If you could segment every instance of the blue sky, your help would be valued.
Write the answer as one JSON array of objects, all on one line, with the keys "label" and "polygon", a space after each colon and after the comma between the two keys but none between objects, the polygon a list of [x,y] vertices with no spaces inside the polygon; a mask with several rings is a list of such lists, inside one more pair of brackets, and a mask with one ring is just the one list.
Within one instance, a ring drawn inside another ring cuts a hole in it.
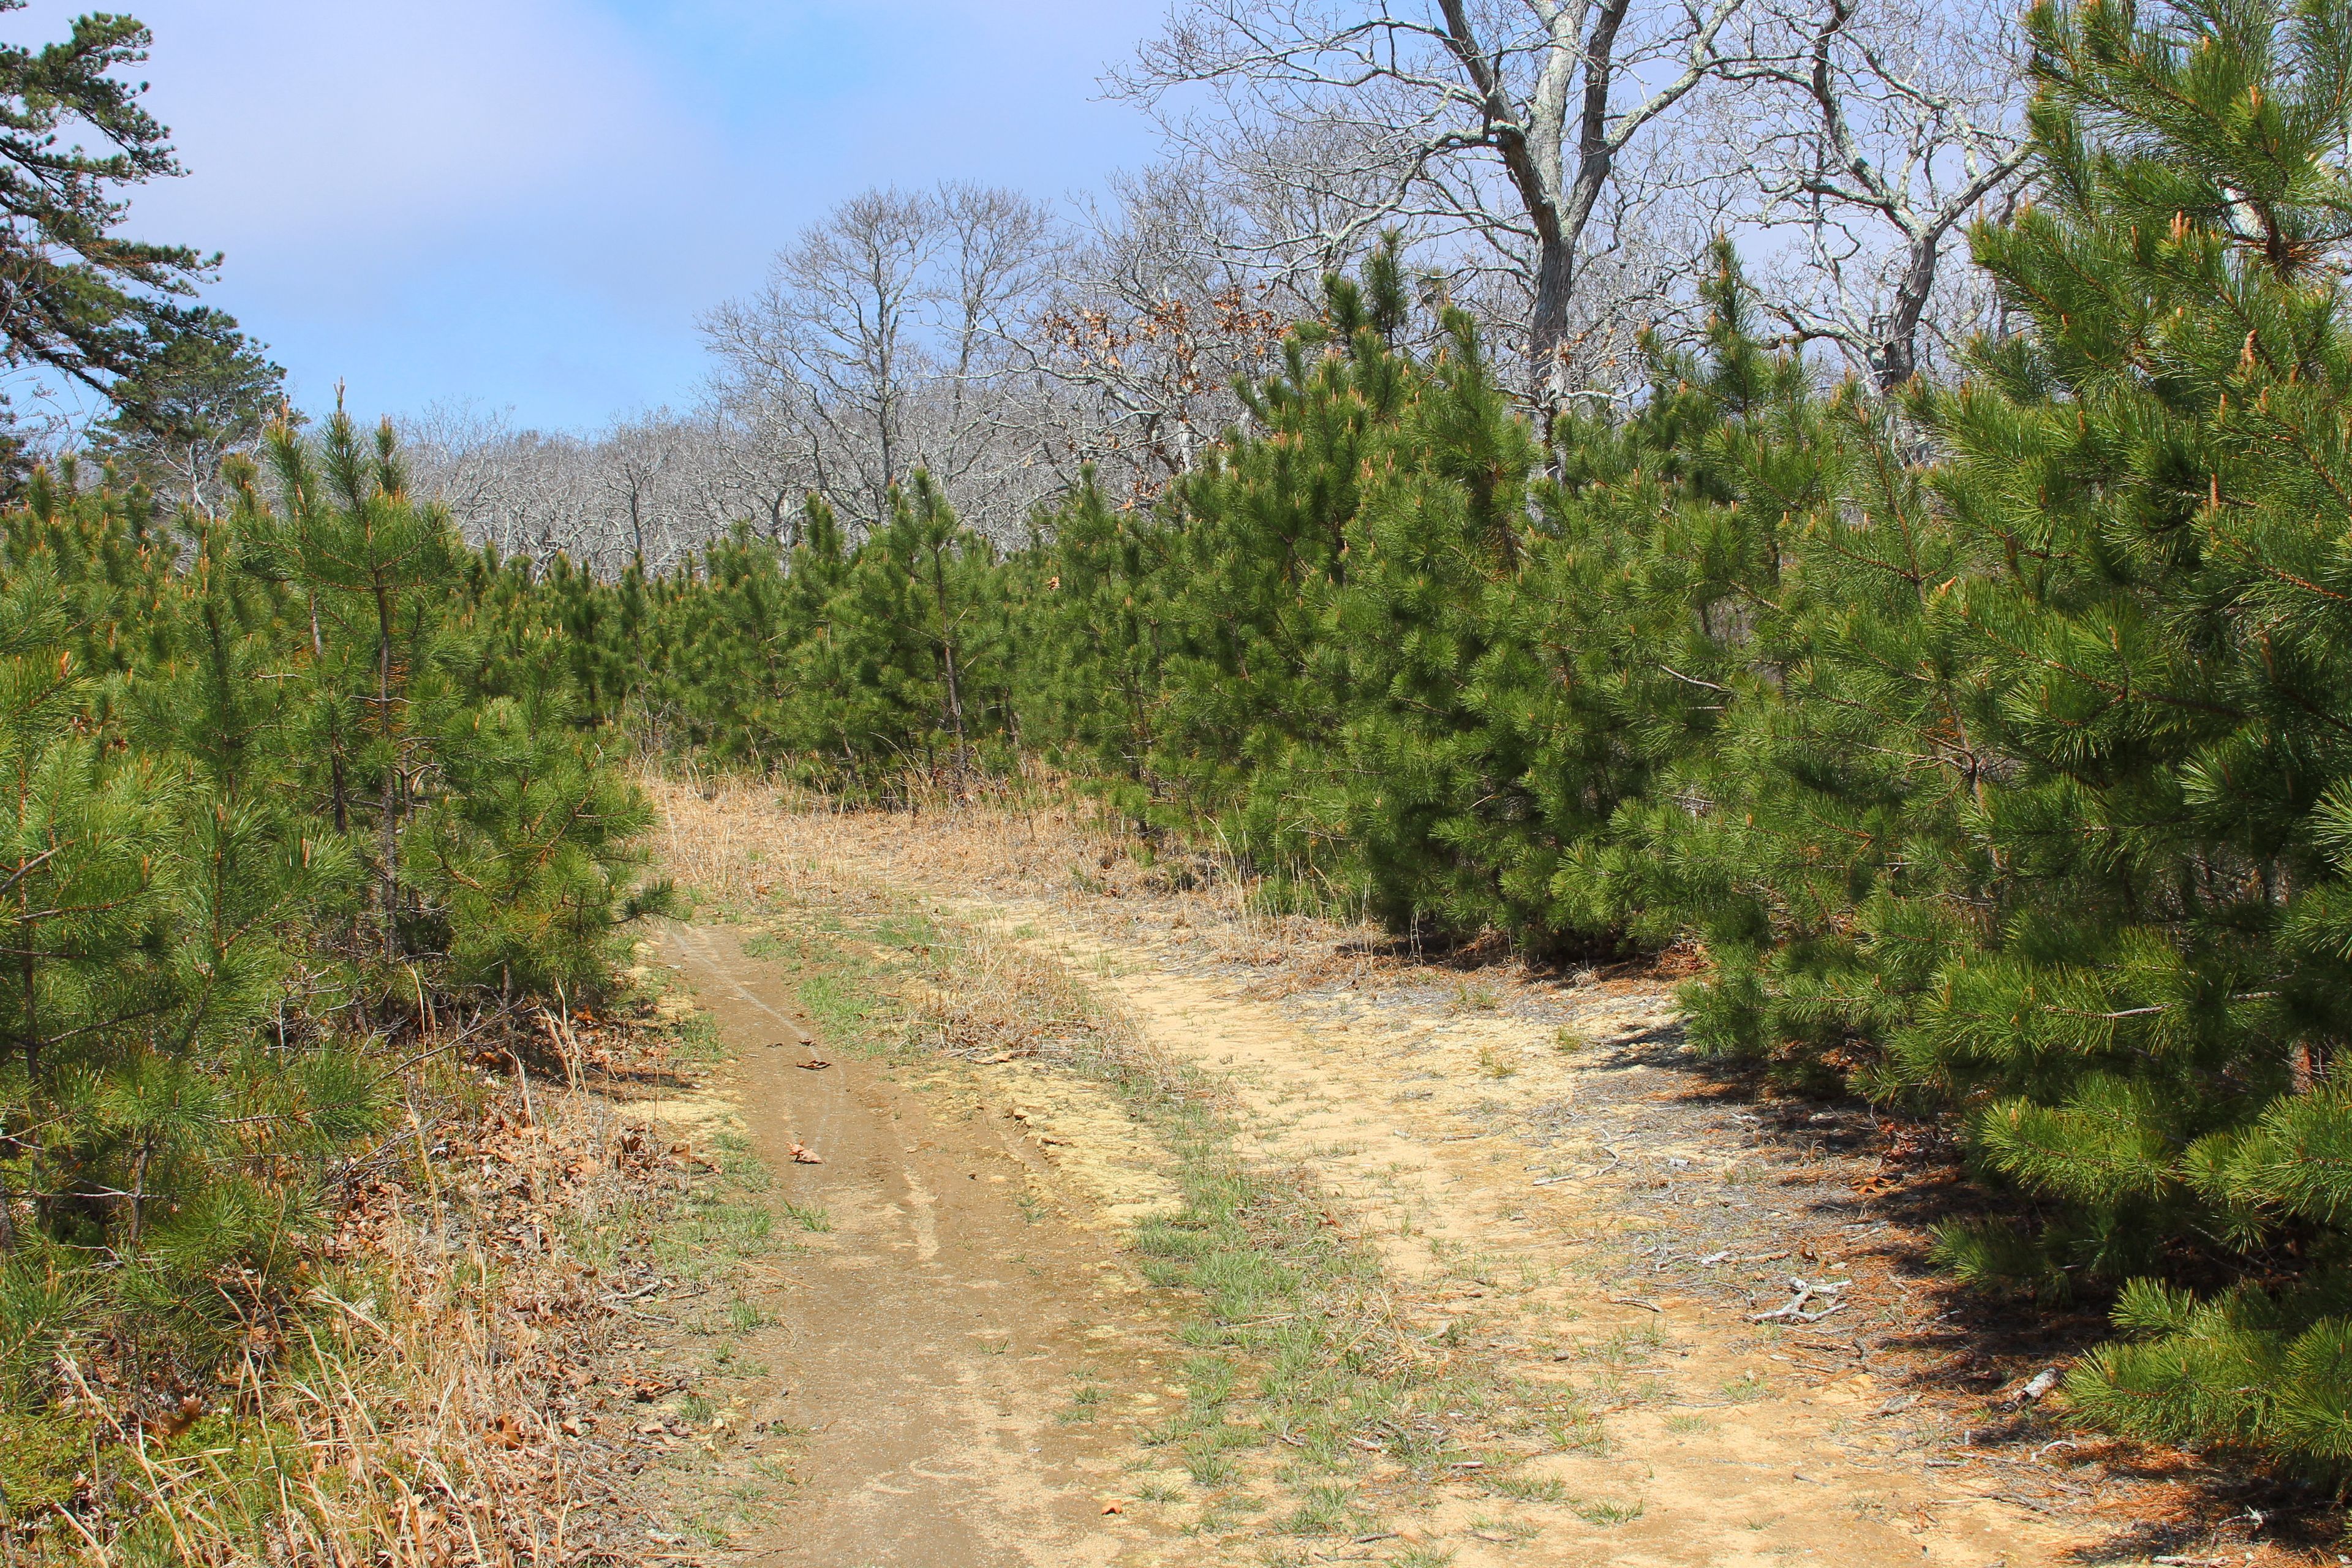
[{"label": "blue sky", "polygon": [[[190,175],[139,195],[133,231],[228,253],[223,281],[210,295],[273,348],[303,406],[321,406],[342,379],[355,413],[410,412],[439,400],[469,400],[544,427],[593,427],[617,415],[690,399],[705,369],[694,321],[711,304],[757,285],[774,249],[835,200],[868,185],[967,178],[1060,197],[1150,154],[1150,129],[1131,106],[1098,101],[1097,73],[1158,26],[1163,0],[114,0],[155,31],[149,106],[172,127]],[[0,21],[13,40],[52,39],[95,1],[38,0]]]}]

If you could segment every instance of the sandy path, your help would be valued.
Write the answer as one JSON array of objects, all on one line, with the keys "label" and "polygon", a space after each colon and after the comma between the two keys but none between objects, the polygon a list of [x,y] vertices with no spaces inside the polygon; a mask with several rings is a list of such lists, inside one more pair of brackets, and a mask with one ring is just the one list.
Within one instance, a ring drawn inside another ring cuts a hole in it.
[{"label": "sandy path", "polygon": [[[1034,1178],[1031,1153],[990,1117],[952,1114],[893,1082],[877,1064],[838,1051],[825,1071],[800,1069],[809,1052],[789,1046],[800,1031],[791,976],[747,956],[730,928],[676,926],[663,942],[741,1065],[737,1105],[756,1152],[778,1176],[778,1197],[827,1213],[833,1227],[778,1263],[760,1266],[756,1295],[773,1304],[778,1323],[751,1337],[747,1351],[769,1369],[747,1415],[759,1429],[805,1430],[785,1451],[803,1485],[778,1521],[735,1561],[824,1568],[1137,1564],[1161,1561],[1143,1521],[1101,1514],[1134,1440],[1127,1422],[1060,1423],[1078,1375],[1126,1389],[1152,1389],[1158,1374],[1134,1349],[1143,1335],[1127,1275],[1108,1268],[1104,1237],[1021,1212],[1014,1196]],[[822,1153],[823,1165],[795,1164],[788,1151],[795,1141]]]},{"label": "sandy path", "polygon": [[[1556,1455],[1531,1462],[1522,1475],[1561,1481],[1570,1503],[1516,1503],[1507,1522],[1541,1531],[1526,1541],[1483,1541],[1476,1521],[1497,1515],[1493,1500],[1465,1489],[1429,1522],[1458,1551],[1457,1568],[1520,1563],[1729,1568],[1797,1562],[1977,1568],[2063,1563],[2093,1537],[1949,1483],[1916,1449],[1866,1430],[1889,1394],[1861,1373],[1823,1386],[1791,1386],[1744,1316],[1671,1293],[1621,1299],[1579,1261],[1608,1256],[1618,1219],[1599,1211],[1577,1177],[1533,1188],[1518,1142],[1400,1089],[1429,1073],[1433,1036],[1468,1035],[1486,1049],[1558,1058],[1538,1030],[1512,1020],[1391,1012],[1378,1021],[1322,997],[1274,1004],[1247,997],[1233,981],[1179,969],[1159,942],[1109,942],[1047,900],[970,900],[936,889],[963,913],[1057,950],[1139,1020],[1156,1045],[1224,1079],[1239,1103],[1251,1152],[1270,1162],[1310,1167],[1411,1293],[1433,1331],[1456,1318],[1519,1378],[1591,1384],[1598,1347],[1601,1381],[1611,1381],[1611,1345],[1650,1342],[1640,1394],[1607,1415],[1608,1452]],[[1642,1510],[1633,1521],[1595,1523],[1574,1506],[1597,1500]],[[1613,1006],[1628,1029],[1654,1021],[1655,999]],[[1559,1098],[1576,1103],[1579,1076],[1608,1068],[1557,1068]],[[1727,1399],[1723,1388],[1744,1378],[1779,1388],[1760,1398]]]},{"label": "sandy path", "polygon": [[[2133,1483],[2035,1437],[1984,1436],[1986,1422],[2033,1431],[1997,1399],[1954,1400],[1885,1345],[1927,1321],[1885,1215],[1855,1199],[1853,1117],[1714,1089],[1682,1050],[1669,985],[1655,982],[1543,984],[1349,958],[1347,931],[1266,931],[1209,898],[1141,891],[1127,861],[1035,817],[804,816],[740,796],[716,802],[680,792],[671,804],[675,848],[698,883],[748,900],[775,890],[797,908],[891,909],[908,900],[1065,965],[1162,1051],[1223,1086],[1245,1153],[1311,1174],[1347,1230],[1377,1251],[1414,1332],[1437,1336],[1537,1408],[1565,1385],[1597,1418],[1605,1441],[1530,1442],[1499,1407],[1449,1412],[1458,1452],[1491,1454],[1508,1486],[1465,1475],[1418,1494],[1368,1499],[1390,1535],[1363,1541],[1281,1535],[1271,1513],[1154,1548],[1174,1562],[1345,1562],[1690,1568],[1804,1563],[1999,1568],[2108,1560],[2135,1535]],[[1785,1302],[1788,1277],[1863,1279],[1853,1310],[1817,1326],[1757,1325],[1750,1314]],[[1041,1494],[1104,1473],[1067,1468],[1058,1478],[1004,1476],[1006,1519],[1036,1518]],[[1045,1505],[1064,1542],[1037,1561],[1095,1562],[1085,1519]],[[1081,1117],[1051,1152],[1026,1143],[1024,1158],[1074,1170],[1087,1157]],[[1019,1066],[983,1069],[1012,1109],[1011,1078],[1055,1076]],[[1069,1309],[1050,1289],[1024,1310],[1048,1323]],[[1086,1242],[1096,1263],[1120,1245],[1114,1231]],[[1157,1523],[1181,1524],[1196,1502],[1169,1504]]]}]

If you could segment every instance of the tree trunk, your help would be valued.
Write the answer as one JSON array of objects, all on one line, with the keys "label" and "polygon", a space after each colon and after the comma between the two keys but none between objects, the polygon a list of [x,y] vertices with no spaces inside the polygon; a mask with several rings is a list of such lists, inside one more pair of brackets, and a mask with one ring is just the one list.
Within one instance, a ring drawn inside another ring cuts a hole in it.
[{"label": "tree trunk", "polygon": [[1567,392],[1565,354],[1569,306],[1573,282],[1573,247],[1566,238],[1554,233],[1540,241],[1528,348],[1532,378],[1531,392],[1547,447],[1551,426],[1564,406]]},{"label": "tree trunk", "polygon": [[143,1214],[144,1183],[152,1154],[152,1137],[142,1140],[133,1164],[132,1187],[130,1196],[129,1246],[134,1250],[138,1247],[143,1232]]},{"label": "tree trunk", "polygon": [[1909,262],[1886,319],[1870,353],[1872,376],[1878,392],[1888,393],[1908,382],[1916,372],[1916,341],[1918,327],[1935,281],[1938,259],[1935,237],[1914,240]]},{"label": "tree trunk", "polygon": [[936,543],[930,550],[933,593],[940,624],[940,647],[946,690],[947,714],[954,739],[954,768],[960,783],[967,766],[967,749],[965,719],[960,687],[960,674],[944,574],[943,548]]},{"label": "tree trunk", "polygon": [[25,999],[24,1059],[28,1089],[37,1089],[39,1083],[40,1065],[40,1037],[37,1018],[37,1000],[36,960],[29,951],[20,956],[20,973]]},{"label": "tree trunk", "polygon": [[[349,817],[347,786],[343,764],[341,739],[338,730],[331,724],[328,744],[332,816],[339,836],[349,831]],[[324,673],[324,642],[318,612],[316,593],[314,589],[309,595],[308,605],[310,636],[315,661],[322,677]]]},{"label": "tree trunk", "polygon": [[[388,960],[397,960],[398,853],[401,770],[399,751],[396,742],[381,788],[379,816],[379,897],[383,955]],[[387,742],[394,742],[393,699],[391,694],[394,634],[393,609],[388,592],[380,582],[374,590],[379,616],[379,727]]]}]

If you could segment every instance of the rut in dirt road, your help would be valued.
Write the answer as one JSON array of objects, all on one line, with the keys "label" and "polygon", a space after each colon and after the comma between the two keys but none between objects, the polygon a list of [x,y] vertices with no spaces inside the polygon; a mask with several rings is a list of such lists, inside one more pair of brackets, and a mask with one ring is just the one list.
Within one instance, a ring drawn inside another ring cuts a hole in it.
[{"label": "rut in dirt road", "polygon": [[[740,1115],[783,1200],[832,1224],[779,1267],[778,1322],[748,1347],[772,1373],[756,1414],[772,1430],[806,1432],[793,1464],[802,1484],[771,1529],[749,1541],[748,1563],[855,1568],[858,1565],[1127,1564],[1157,1562],[1137,1523],[1102,1512],[1132,1436],[1118,1425],[1063,1425],[1076,1373],[1116,1386],[1153,1386],[1159,1376],[1132,1350],[1134,1299],[1102,1236],[1024,1213],[1017,1196],[1035,1176],[1023,1150],[983,1116],[940,1116],[874,1062],[817,1042],[834,1065],[811,1072],[790,978],[745,954],[734,931],[680,925],[667,932],[664,953],[681,968],[742,1068]],[[820,1155],[822,1165],[794,1163],[795,1142]]]}]

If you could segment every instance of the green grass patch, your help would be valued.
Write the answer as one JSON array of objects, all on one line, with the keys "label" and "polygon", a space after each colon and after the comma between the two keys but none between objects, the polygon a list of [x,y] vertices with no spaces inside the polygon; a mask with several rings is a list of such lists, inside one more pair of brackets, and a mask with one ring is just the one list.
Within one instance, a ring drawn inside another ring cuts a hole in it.
[{"label": "green grass patch", "polygon": [[780,1206],[783,1218],[807,1233],[829,1233],[833,1228],[829,1212],[821,1206],[798,1205],[789,1200],[780,1200]]},{"label": "green grass patch", "polygon": [[1580,1500],[1571,1504],[1571,1510],[1587,1522],[1597,1526],[1612,1527],[1631,1522],[1643,1516],[1647,1505],[1641,1500]]},{"label": "green grass patch", "polygon": [[[1264,1168],[1241,1158],[1234,1129],[1202,1079],[1104,1042],[1118,1031],[1073,976],[1055,1060],[1103,1084],[1169,1149],[1182,1202],[1175,1215],[1142,1223],[1132,1235],[1141,1274],[1187,1303],[1174,1335],[1187,1351],[1182,1409],[1144,1432],[1141,1441],[1202,1490],[1207,1512],[1223,1518],[1254,1505],[1243,1482],[1273,1478],[1288,1498],[1276,1525],[1285,1534],[1362,1533],[1377,1526],[1355,1501],[1365,1483],[1381,1478],[1427,1485],[1464,1455],[1464,1430],[1581,1434],[1591,1419],[1564,1390],[1507,1387],[1405,1331],[1375,1254],[1328,1223],[1320,1189],[1307,1173]],[[793,908],[746,944],[752,955],[793,966],[801,1004],[830,1047],[911,1061],[935,1036],[923,998],[958,994],[969,939],[953,921],[934,919],[908,901],[878,911]],[[1102,1391],[1080,1388],[1063,1421],[1091,1420]]]},{"label": "green grass patch", "polygon": [[5,1518],[23,1519],[37,1516],[69,1500],[77,1491],[76,1476],[92,1468],[93,1424],[88,1415],[52,1408],[33,1411],[0,1410],[0,1498],[5,1499]]},{"label": "green grass patch", "polygon": [[1559,1503],[1566,1499],[1565,1483],[1557,1478],[1535,1478],[1504,1475],[1492,1478],[1488,1483],[1489,1489],[1497,1495],[1523,1502]]}]

